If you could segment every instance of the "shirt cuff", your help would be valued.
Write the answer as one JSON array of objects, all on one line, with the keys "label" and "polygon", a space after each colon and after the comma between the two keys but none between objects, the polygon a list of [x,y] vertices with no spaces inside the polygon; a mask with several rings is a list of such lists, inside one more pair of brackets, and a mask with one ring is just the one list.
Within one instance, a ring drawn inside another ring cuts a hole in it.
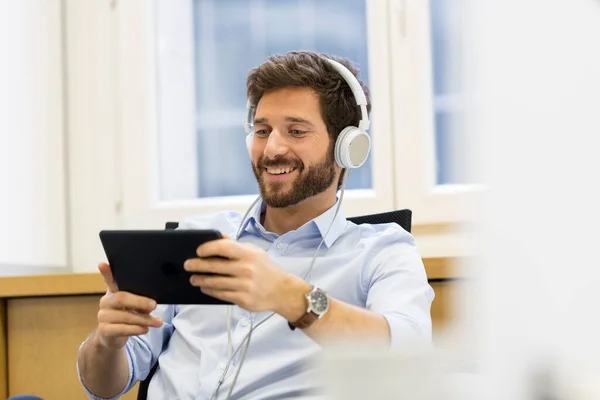
[{"label": "shirt cuff", "polygon": [[432,346],[432,332],[431,325],[424,322],[419,323],[419,322],[409,318],[392,313],[382,313],[383,316],[387,321],[390,331],[390,347],[393,349],[415,349],[415,345],[417,347],[428,348]]},{"label": "shirt cuff", "polygon": [[[128,364],[128,382],[122,391],[113,397],[109,398],[105,398],[97,396],[88,390],[88,389],[83,382],[81,374],[79,367],[78,362],[76,364],[78,377],[79,381],[85,392],[88,398],[94,400],[117,400],[123,395],[130,390],[133,385],[132,381],[133,379],[133,367],[132,356],[130,352],[129,346],[125,346],[127,356]],[[88,338],[80,345],[79,350],[80,350],[89,338]]]}]

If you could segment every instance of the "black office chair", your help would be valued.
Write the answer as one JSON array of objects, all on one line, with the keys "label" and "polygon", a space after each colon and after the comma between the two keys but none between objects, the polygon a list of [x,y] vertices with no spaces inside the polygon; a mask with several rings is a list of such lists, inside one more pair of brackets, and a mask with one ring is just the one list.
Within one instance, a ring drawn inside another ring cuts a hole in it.
[{"label": "black office chair", "polygon": [[[358,225],[366,223],[371,224],[396,223],[408,232],[411,232],[412,211],[408,209],[394,211],[347,218],[350,221]],[[137,400],[146,400],[149,384],[158,366],[158,361],[151,370],[147,378],[140,382],[137,398]],[[180,223],[176,222],[167,222],[165,228],[168,230],[176,229]]]}]

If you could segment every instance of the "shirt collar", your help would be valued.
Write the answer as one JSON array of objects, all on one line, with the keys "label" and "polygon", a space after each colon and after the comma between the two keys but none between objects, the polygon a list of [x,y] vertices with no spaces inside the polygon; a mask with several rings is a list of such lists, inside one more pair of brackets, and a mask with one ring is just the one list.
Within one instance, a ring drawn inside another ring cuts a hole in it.
[{"label": "shirt collar", "polygon": [[[306,226],[312,227],[316,227],[321,237],[326,236],[323,242],[328,248],[337,240],[344,230],[347,222],[344,216],[343,208],[341,205],[336,216],[339,198],[336,203],[329,209],[300,228],[301,229]],[[248,215],[241,225],[240,234],[235,238],[238,239],[246,232],[251,233],[259,233],[265,237],[266,231],[261,224],[261,215],[266,209],[266,204],[261,198],[249,212]]]},{"label": "shirt collar", "polygon": [[329,248],[339,237],[345,229],[347,222],[343,211],[343,207],[340,205],[338,212],[336,216],[336,210],[338,207],[339,198],[332,207],[310,222],[316,225],[322,238],[325,237],[323,244]]},{"label": "shirt collar", "polygon": [[266,205],[261,198],[260,200],[255,203],[253,207],[248,213],[246,219],[242,221],[241,225],[241,229],[238,229],[239,234],[237,235],[236,240],[240,238],[245,232],[249,232],[259,230],[257,226],[262,226],[260,223],[261,218],[261,214],[266,210]]}]

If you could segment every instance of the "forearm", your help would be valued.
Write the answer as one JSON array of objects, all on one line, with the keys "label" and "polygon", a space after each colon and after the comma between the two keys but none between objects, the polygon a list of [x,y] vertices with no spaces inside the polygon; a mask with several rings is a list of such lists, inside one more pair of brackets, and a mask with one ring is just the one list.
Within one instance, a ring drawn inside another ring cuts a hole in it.
[{"label": "forearm", "polygon": [[[390,328],[386,319],[381,315],[365,309],[331,298],[330,308],[326,314],[304,330],[307,335],[320,344],[324,344],[332,338],[339,339],[353,339],[362,338],[377,342],[389,343],[391,337]],[[288,298],[279,304],[283,306],[276,311],[289,321],[297,321],[303,316],[307,308],[304,296],[311,288],[306,282],[295,280],[290,282],[287,290]]]},{"label": "forearm", "polygon": [[78,354],[78,364],[83,384],[90,392],[99,397],[106,398],[112,398],[121,392],[128,383],[129,369],[126,351],[124,347],[117,350],[111,350],[101,346],[95,339],[96,332],[94,332],[81,348]]},{"label": "forearm", "polygon": [[352,339],[365,338],[371,341],[389,343],[390,341],[390,330],[386,319],[382,316],[371,311],[354,306],[332,298],[329,311],[321,318],[316,321],[308,328],[304,329],[304,332],[315,341],[322,344],[331,338],[340,339]]}]

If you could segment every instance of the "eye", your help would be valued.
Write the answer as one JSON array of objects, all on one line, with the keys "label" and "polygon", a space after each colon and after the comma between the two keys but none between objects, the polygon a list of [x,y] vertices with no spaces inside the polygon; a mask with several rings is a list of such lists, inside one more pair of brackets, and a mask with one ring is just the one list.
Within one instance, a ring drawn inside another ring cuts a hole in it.
[{"label": "eye", "polygon": [[290,130],[290,134],[292,134],[294,136],[304,136],[306,132],[306,131],[299,130],[297,129],[292,129],[294,130]]},{"label": "eye", "polygon": [[254,134],[257,136],[262,137],[264,137],[268,135],[269,133],[267,129],[258,129],[260,130],[255,130]]}]

